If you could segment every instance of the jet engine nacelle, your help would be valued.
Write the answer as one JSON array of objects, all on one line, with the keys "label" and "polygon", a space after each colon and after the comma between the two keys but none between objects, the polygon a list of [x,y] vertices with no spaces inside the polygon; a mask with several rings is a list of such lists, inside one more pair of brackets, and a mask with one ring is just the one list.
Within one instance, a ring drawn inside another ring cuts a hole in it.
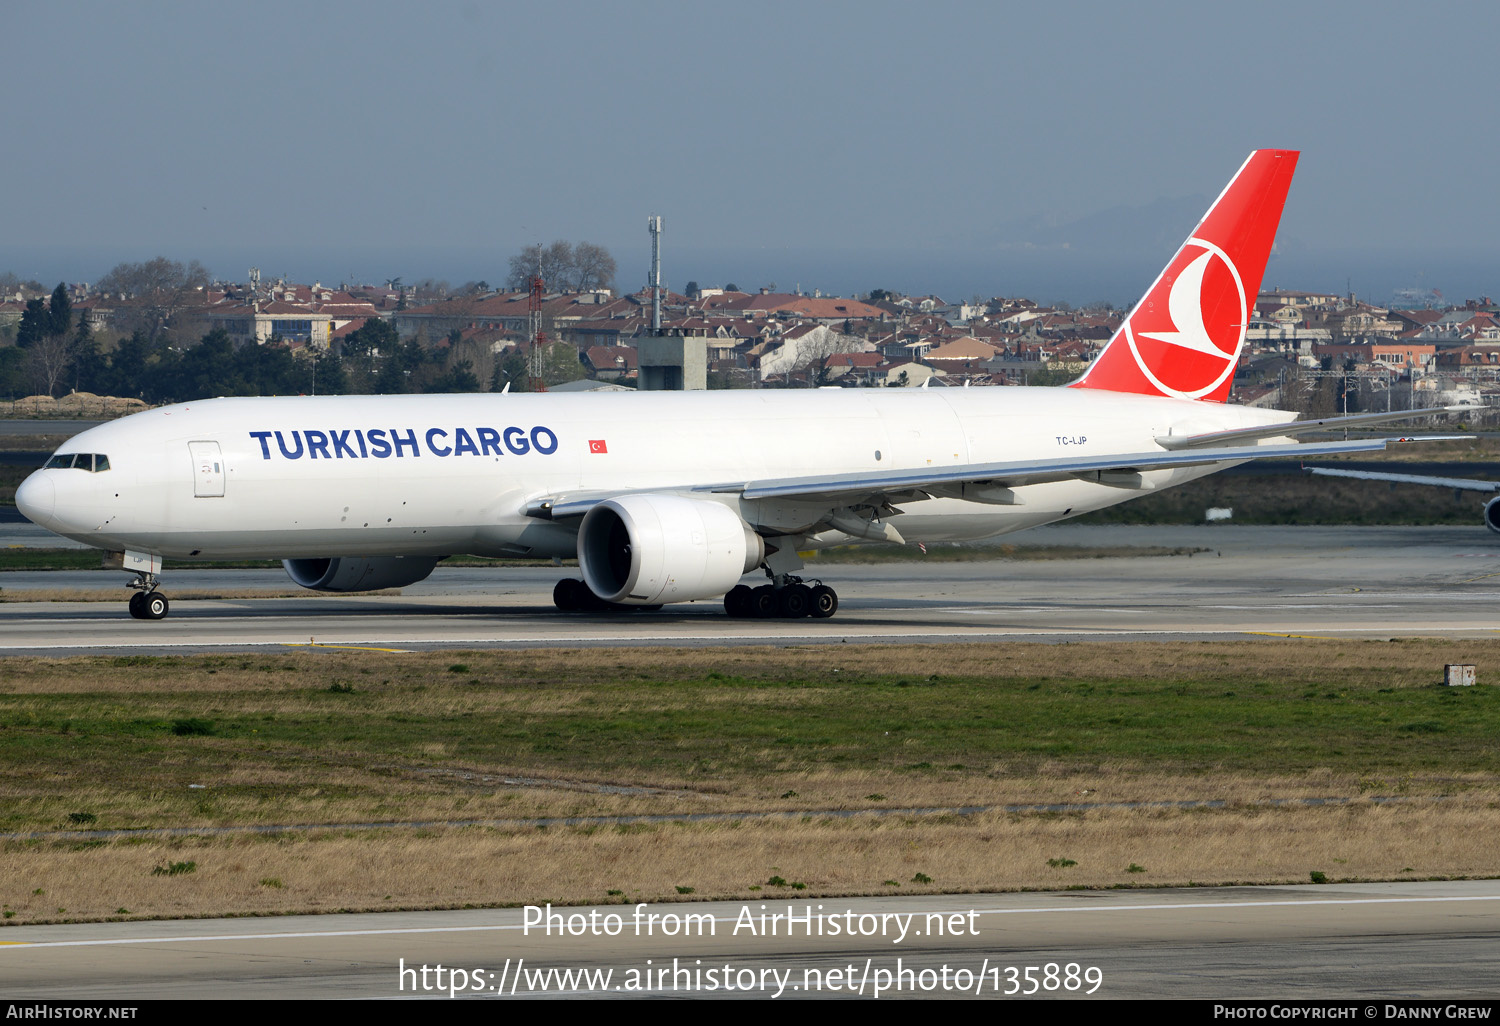
[{"label": "jet engine nacelle", "polygon": [[295,583],[307,589],[329,592],[360,592],[403,587],[423,580],[431,574],[438,560],[433,557],[338,557],[334,558],[307,558],[282,560],[284,568]]},{"label": "jet engine nacelle", "polygon": [[765,558],[765,542],[734,511],[719,503],[666,494],[643,493],[609,499],[591,508],[584,517],[578,534],[578,558],[585,582],[599,599],[630,605],[651,605],[723,595]]},{"label": "jet engine nacelle", "polygon": [[1491,532],[1500,533],[1500,495],[1486,503],[1483,509],[1483,518],[1485,525]]}]

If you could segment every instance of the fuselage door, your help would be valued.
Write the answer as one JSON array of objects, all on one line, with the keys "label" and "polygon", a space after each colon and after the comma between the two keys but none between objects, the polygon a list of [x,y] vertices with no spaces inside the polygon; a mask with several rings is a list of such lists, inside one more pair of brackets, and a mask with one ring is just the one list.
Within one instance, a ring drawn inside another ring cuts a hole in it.
[{"label": "fuselage door", "polygon": [[192,459],[194,475],[194,493],[196,497],[222,497],[225,493],[225,469],[219,444],[214,441],[193,441],[188,443]]}]

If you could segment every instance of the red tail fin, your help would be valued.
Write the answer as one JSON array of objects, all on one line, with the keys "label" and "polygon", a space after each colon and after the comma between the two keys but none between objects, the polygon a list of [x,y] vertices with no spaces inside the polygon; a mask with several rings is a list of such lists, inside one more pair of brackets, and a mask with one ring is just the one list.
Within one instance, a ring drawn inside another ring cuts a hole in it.
[{"label": "red tail fin", "polygon": [[1225,402],[1299,154],[1286,150],[1255,150],[1180,249],[1074,387]]}]

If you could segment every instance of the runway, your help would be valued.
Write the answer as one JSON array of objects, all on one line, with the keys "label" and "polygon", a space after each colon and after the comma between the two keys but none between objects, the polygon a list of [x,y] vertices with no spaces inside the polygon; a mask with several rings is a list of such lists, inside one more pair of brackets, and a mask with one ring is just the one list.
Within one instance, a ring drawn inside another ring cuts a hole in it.
[{"label": "runway", "polygon": [[[0,972],[8,999],[131,1000],[154,998],[407,998],[584,996],[877,997],[1006,997],[1031,989],[1037,998],[1148,998],[1372,1001],[1426,999],[1492,1001],[1500,974],[1500,884],[1489,881],[1003,894],[660,904],[564,908],[550,937],[543,933],[544,914],[508,909],[17,927],[0,931]],[[556,975],[553,970],[588,970],[589,977]]]},{"label": "runway", "polygon": [[[1370,638],[1422,636],[1493,637],[1500,625],[1500,539],[1480,527],[1062,527],[1037,529],[1002,541],[1019,547],[1078,546],[1080,551],[1115,546],[1190,547],[1195,555],[826,565],[806,571],[839,589],[841,609],[831,620],[730,620],[716,600],[669,606],[655,613],[563,614],[551,607],[552,584],[572,571],[550,566],[503,569],[442,568],[398,596],[319,596],[249,599],[176,599],[168,620],[132,621],[124,609],[128,574],[103,572],[0,573],[0,588],[9,597],[37,588],[95,589],[119,598],[109,602],[7,602],[0,605],[0,648],[12,653],[198,651],[314,644],[405,648],[597,645],[770,645],[892,641],[946,642],[995,640],[1214,639],[1282,635]],[[178,570],[166,574],[163,593],[288,588],[281,572]]]}]

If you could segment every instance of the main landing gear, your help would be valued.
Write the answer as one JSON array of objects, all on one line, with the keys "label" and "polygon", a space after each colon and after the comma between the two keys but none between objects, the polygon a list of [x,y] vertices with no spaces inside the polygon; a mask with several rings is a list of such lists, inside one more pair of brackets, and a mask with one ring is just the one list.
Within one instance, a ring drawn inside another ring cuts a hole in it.
[{"label": "main landing gear", "polygon": [[799,618],[803,617],[826,618],[833,616],[838,608],[838,596],[834,589],[820,583],[810,587],[797,578],[787,575],[783,586],[769,584],[754,588],[744,585],[738,585],[726,594],[724,600],[725,611],[732,618]]},{"label": "main landing gear", "polygon": [[136,571],[136,579],[127,586],[138,590],[129,600],[128,607],[131,617],[138,619],[160,620],[167,616],[170,608],[167,598],[159,592],[155,590],[159,581],[156,574],[144,571]]}]

